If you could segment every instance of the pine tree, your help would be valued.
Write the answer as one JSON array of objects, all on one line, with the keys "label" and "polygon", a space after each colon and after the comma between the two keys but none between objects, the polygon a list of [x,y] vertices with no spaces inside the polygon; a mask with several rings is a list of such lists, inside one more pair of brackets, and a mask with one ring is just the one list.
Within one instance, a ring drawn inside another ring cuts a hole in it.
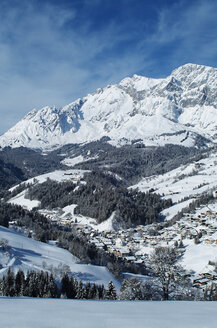
[{"label": "pine tree", "polygon": [[68,275],[69,274],[64,273],[62,278],[61,281],[61,294],[64,298],[64,296],[67,297],[69,288],[70,281]]},{"label": "pine tree", "polygon": [[28,296],[33,297],[38,297],[39,294],[38,289],[38,285],[36,279],[36,275],[34,271],[31,271],[29,275],[29,281]]},{"label": "pine tree", "polygon": [[52,273],[49,278],[48,291],[48,297],[51,298],[57,298],[58,294],[58,289],[53,276]]},{"label": "pine tree", "polygon": [[76,297],[76,299],[84,299],[85,295],[85,291],[81,280],[78,285]]},{"label": "pine tree", "polygon": [[8,296],[12,297],[15,296],[15,282],[14,273],[9,267],[5,281],[5,295]]},{"label": "pine tree", "polygon": [[90,289],[91,287],[90,282],[87,282],[86,286],[85,287],[85,299],[88,299],[89,297]]},{"label": "pine tree", "polygon": [[16,275],[15,280],[15,292],[16,296],[23,296],[25,281],[25,277],[24,273],[20,268]]},{"label": "pine tree", "polygon": [[69,280],[69,286],[67,291],[66,292],[67,298],[74,299],[76,297],[77,291],[77,283],[76,278],[75,280],[72,276]]},{"label": "pine tree", "polygon": [[117,294],[115,288],[115,287],[112,281],[110,281],[107,288],[105,298],[111,300],[116,300],[117,298]]},{"label": "pine tree", "polygon": [[105,293],[106,293],[103,283],[102,285],[98,285],[97,288],[97,292],[99,300],[100,299],[104,299],[105,297]]},{"label": "pine tree", "polygon": [[96,299],[97,297],[97,289],[95,284],[94,284],[92,285],[91,286],[89,292],[88,300],[89,299]]}]

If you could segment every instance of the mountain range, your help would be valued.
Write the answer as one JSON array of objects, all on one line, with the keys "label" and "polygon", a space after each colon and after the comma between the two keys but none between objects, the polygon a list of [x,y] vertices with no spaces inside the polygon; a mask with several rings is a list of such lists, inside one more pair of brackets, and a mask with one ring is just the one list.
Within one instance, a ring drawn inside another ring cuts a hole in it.
[{"label": "mountain range", "polygon": [[167,78],[155,79],[136,75],[124,79],[118,84],[108,86],[103,89],[97,89],[95,93],[88,95],[60,108],[46,106],[39,110],[32,110],[19,122],[0,137],[0,147],[9,146],[13,148],[22,146],[34,149],[49,150],[71,143],[76,144],[94,141],[106,137],[113,146],[120,146],[137,141],[149,146],[162,146],[169,143],[178,144],[189,147],[196,146],[213,146],[217,141],[217,68],[193,64],[187,64],[176,69]]}]

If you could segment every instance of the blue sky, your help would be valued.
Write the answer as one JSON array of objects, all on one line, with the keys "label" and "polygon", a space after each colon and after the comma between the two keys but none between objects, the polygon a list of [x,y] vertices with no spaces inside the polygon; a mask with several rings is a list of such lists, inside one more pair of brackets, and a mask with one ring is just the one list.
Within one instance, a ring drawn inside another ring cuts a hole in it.
[{"label": "blue sky", "polygon": [[153,77],[164,77],[170,74],[174,68],[189,62],[217,67],[217,0],[211,0],[160,0],[0,0],[0,111],[1,115],[0,128],[0,134],[5,132],[33,108],[38,109],[46,105],[62,106],[101,87],[118,82],[125,77],[135,74]]}]

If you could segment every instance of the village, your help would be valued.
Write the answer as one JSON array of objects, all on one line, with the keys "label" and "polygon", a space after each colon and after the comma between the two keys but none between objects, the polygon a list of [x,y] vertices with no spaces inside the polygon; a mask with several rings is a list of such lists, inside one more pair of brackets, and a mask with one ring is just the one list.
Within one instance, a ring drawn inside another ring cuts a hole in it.
[{"label": "village", "polygon": [[[160,246],[164,247],[171,246],[176,247],[177,251],[181,255],[185,253],[188,241],[196,245],[209,245],[213,247],[217,247],[217,212],[212,210],[207,207],[198,208],[194,214],[190,213],[184,214],[182,218],[173,224],[166,224],[158,223],[145,226],[140,225],[133,228],[115,231],[116,230],[106,231],[99,231],[93,223],[89,225],[85,222],[79,221],[79,215],[75,217],[68,217],[61,219],[51,218],[55,223],[57,222],[65,227],[74,229],[79,236],[84,236],[88,243],[93,245],[97,248],[107,252],[111,253],[129,263],[145,266],[153,249]],[[195,275],[194,283],[195,287],[204,288],[209,285],[217,284],[217,274],[208,272],[201,272]],[[214,269],[217,263],[212,263]]]},{"label": "village", "polygon": [[[191,197],[186,201],[178,200],[174,199],[176,208],[176,211],[168,209],[164,212],[166,219],[160,222],[144,226],[140,225],[126,229],[113,229],[111,220],[107,220],[100,225],[92,218],[85,217],[79,214],[73,213],[77,204],[72,204],[62,208],[58,208],[50,210],[46,209],[40,209],[39,212],[47,217],[53,223],[61,226],[67,229],[75,231],[78,236],[85,236],[85,243],[96,246],[96,249],[112,254],[128,263],[145,267],[149,258],[150,253],[157,247],[161,247],[174,246],[179,254],[184,256],[189,248],[189,241],[194,245],[200,245],[209,246],[216,250],[217,244],[217,208],[216,204],[217,196],[217,192],[215,188],[213,192],[214,200],[214,205],[198,207],[195,211],[189,211],[183,214],[180,219],[174,220],[171,219],[178,211],[184,207],[185,203],[189,204],[195,199]],[[212,266],[196,273],[194,277],[196,286],[205,286],[210,283],[217,282],[216,276],[214,271],[217,260],[215,256],[215,260]],[[85,184],[83,177],[83,172],[73,170],[68,172],[62,171],[60,179],[69,179],[79,187],[79,183]],[[34,204],[32,206],[37,204],[25,198],[25,190],[22,197],[19,194],[16,199]],[[211,257],[207,259],[207,263],[214,260],[210,254]],[[177,190],[173,192],[173,197],[177,196]],[[46,176],[42,179],[46,180]]]}]

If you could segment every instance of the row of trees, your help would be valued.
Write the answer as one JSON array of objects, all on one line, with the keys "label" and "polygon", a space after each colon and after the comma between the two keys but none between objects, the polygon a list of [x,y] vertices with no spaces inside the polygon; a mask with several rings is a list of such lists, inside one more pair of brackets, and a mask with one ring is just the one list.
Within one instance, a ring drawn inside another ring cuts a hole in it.
[{"label": "row of trees", "polygon": [[55,279],[53,275],[49,273],[44,271],[38,272],[34,271],[30,271],[25,275],[21,269],[15,274],[9,267],[7,274],[3,276],[0,280],[0,295],[12,297],[17,296],[23,296],[45,298],[55,298],[84,299],[116,299],[117,295],[115,287],[112,281],[109,282],[107,289],[105,289],[104,285],[99,285],[87,283],[86,284],[74,278],[71,274],[69,276],[67,273],[63,274],[61,281]]},{"label": "row of trees", "polygon": [[69,275],[65,273],[62,278],[61,283],[61,293],[62,297],[64,297],[72,299],[108,299],[113,300],[117,299],[117,295],[115,287],[112,281],[110,281],[107,287],[107,289],[105,289],[104,285],[96,285],[95,283],[91,284],[88,282],[85,284]]},{"label": "row of trees", "polygon": [[16,275],[9,269],[6,275],[0,281],[0,295],[13,297],[14,296],[44,297],[55,298],[84,299],[99,299],[116,300],[116,299],[127,300],[217,300],[217,287],[214,283],[206,286],[204,290],[196,288],[193,285],[189,274],[179,265],[180,255],[176,248],[164,247],[157,247],[151,255],[148,262],[149,274],[143,281],[135,277],[128,278],[124,280],[118,296],[113,281],[110,281],[106,289],[103,285],[90,284],[80,281],[73,277],[72,273],[63,273],[61,280],[53,275],[45,271],[38,272],[30,271],[25,275],[23,271],[19,270]]},{"label": "row of trees", "polygon": [[20,269],[16,274],[9,268],[7,273],[0,281],[0,292],[2,296],[8,296],[12,297],[17,296],[40,297],[47,297],[54,298],[58,297],[58,290],[56,282],[52,274],[42,271],[41,272],[29,271],[25,276],[24,272]]}]

